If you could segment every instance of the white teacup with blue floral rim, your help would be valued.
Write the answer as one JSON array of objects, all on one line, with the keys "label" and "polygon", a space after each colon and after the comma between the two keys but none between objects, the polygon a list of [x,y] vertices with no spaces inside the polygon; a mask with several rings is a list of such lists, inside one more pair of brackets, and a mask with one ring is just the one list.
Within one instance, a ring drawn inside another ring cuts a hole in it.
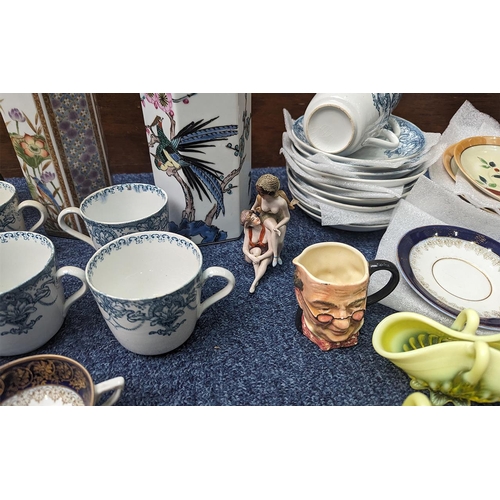
[{"label": "white teacup with blue floral rim", "polygon": [[[49,238],[37,233],[16,231],[0,233],[0,356],[10,356],[24,354],[39,348],[51,339],[60,329],[70,306],[88,290],[84,270],[77,267],[67,266],[56,269],[55,247]],[[75,293],[66,298],[61,278],[67,275],[78,278],[82,283]]]},{"label": "white teacup with blue floral rim", "polygon": [[[109,328],[121,345],[132,352],[143,355],[157,355],[166,353],[182,345],[193,333],[198,319],[205,310],[228,295],[235,287],[235,276],[226,268],[214,266],[203,270],[203,258],[199,247],[192,241],[180,235],[163,231],[150,231],[123,236],[105,245],[94,253],[86,267],[86,278],[91,291]],[[214,277],[221,277],[228,282],[223,287],[202,301],[202,289],[206,281]]]},{"label": "white teacup with blue floral rim", "polygon": [[[392,150],[399,146],[400,126],[391,114],[399,102],[402,94],[398,93],[318,93],[312,98],[305,111],[303,125],[306,136],[310,144],[318,150],[343,156],[347,156],[364,147],[372,146]],[[392,131],[383,127],[390,123]]]},{"label": "white teacup with blue floral rim", "polygon": [[[80,207],[69,207],[62,210],[58,217],[58,222],[61,228],[70,235],[86,242],[96,249],[117,238],[131,233],[157,230],[161,231],[168,230],[169,214],[167,194],[163,189],[157,186],[145,183],[127,183],[110,186],[97,191],[88,196],[81,202]],[[89,236],[85,235],[73,228],[66,222],[66,217],[70,214],[75,214],[84,220]]]},{"label": "white teacup with blue floral rim", "polygon": [[47,210],[40,202],[33,200],[26,200],[20,203],[15,186],[8,182],[4,181],[0,181],[0,232],[15,231],[25,231],[26,227],[22,212],[28,207],[36,209],[39,213],[39,218],[28,231],[36,231],[46,220],[48,216]]}]

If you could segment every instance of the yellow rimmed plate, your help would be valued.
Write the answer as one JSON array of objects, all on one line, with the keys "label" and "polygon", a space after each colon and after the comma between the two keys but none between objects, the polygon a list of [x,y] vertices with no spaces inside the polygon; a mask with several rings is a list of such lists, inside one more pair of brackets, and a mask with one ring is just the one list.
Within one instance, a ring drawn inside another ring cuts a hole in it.
[{"label": "yellow rimmed plate", "polygon": [[477,188],[496,200],[500,201],[500,137],[494,136],[477,136],[464,139],[456,144],[453,153],[454,159],[458,167],[470,182]]}]

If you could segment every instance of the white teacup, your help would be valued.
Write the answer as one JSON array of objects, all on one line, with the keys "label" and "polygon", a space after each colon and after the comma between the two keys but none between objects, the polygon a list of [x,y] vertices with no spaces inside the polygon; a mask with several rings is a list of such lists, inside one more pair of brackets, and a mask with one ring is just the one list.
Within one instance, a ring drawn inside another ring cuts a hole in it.
[{"label": "white teacup", "polygon": [[[40,347],[51,339],[60,329],[70,306],[88,290],[84,271],[78,267],[64,266],[56,270],[55,251],[54,246],[50,239],[37,233],[16,231],[0,233],[0,356],[11,356],[27,353]],[[81,287],[66,299],[60,277],[70,275],[79,279],[82,283]]]},{"label": "white teacup", "polygon": [[[202,272],[202,253],[196,244],[187,238],[170,232],[151,231],[123,236],[103,246],[91,257],[86,267],[86,278],[92,293],[109,328],[121,345],[135,353],[145,355],[157,355],[166,353],[180,346],[190,337],[200,316],[206,309],[226,296],[235,288],[235,277],[230,271],[221,267],[210,267]],[[202,287],[208,279],[216,276],[224,278],[228,282],[223,288],[201,302]]]},{"label": "white teacup", "polygon": [[46,220],[48,216],[47,211],[43,205],[37,201],[33,200],[26,200],[20,203],[15,186],[5,181],[0,181],[0,232],[13,231],[25,231],[26,227],[22,212],[26,208],[30,207],[38,210],[40,216],[36,223],[28,231],[36,231]]},{"label": "white teacup", "polygon": [[[168,197],[164,190],[154,185],[143,183],[128,183],[111,186],[101,189],[88,196],[81,202],[80,207],[69,207],[61,211],[58,217],[58,222],[61,228],[69,234],[88,243],[96,249],[121,236],[137,232],[156,230],[162,231],[168,229],[169,216]],[[70,214],[79,215],[84,221],[90,237],[68,226],[65,219]]]},{"label": "white teacup", "polygon": [[[318,150],[333,154],[347,156],[364,147],[373,146],[392,150],[398,148],[400,130],[398,122],[390,115],[401,99],[401,94],[397,93],[318,93],[313,98],[305,110],[303,125],[306,136],[310,144]],[[390,124],[392,131],[383,127]]]},{"label": "white teacup", "polygon": [[[109,406],[115,404],[121,396],[125,382],[123,377],[116,377],[95,385],[90,374],[82,365],[73,359],[58,355],[50,354],[41,354],[14,360],[0,367],[0,406],[93,406],[99,404],[103,406]],[[101,397],[107,392],[111,393],[108,398],[100,403]]]}]

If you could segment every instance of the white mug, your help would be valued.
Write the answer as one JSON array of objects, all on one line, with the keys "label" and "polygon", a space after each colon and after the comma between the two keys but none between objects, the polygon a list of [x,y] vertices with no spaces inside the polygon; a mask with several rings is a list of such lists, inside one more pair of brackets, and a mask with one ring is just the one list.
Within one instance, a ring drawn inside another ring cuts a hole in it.
[{"label": "white mug", "polygon": [[[55,249],[51,240],[39,233],[15,231],[0,233],[0,356],[12,356],[27,353],[40,347],[51,339],[60,329],[70,306],[88,290],[83,269],[67,265],[56,270]],[[61,279],[64,275],[71,275],[83,282],[79,289],[66,299]]]},{"label": "white mug", "polygon": [[37,201],[33,200],[26,200],[20,203],[15,186],[5,181],[0,181],[0,232],[13,231],[25,231],[26,227],[22,212],[26,208],[30,207],[38,210],[40,216],[36,223],[28,231],[36,231],[46,220],[48,216],[47,211],[43,205]]},{"label": "white mug", "polygon": [[[61,211],[58,217],[58,222],[61,228],[70,235],[82,240],[97,249],[109,242],[121,236],[137,232],[156,230],[167,230],[169,220],[168,197],[165,191],[159,187],[145,183],[128,183],[107,187],[97,191],[88,196],[81,202],[80,207],[69,207]],[[89,236],[85,235],[69,226],[65,219],[70,214],[75,214],[84,220]]]},{"label": "white mug", "polygon": [[[314,148],[332,154],[347,156],[364,147],[373,146],[393,150],[399,146],[400,127],[391,114],[399,102],[402,94],[390,93],[318,93],[313,98],[305,110],[303,125],[307,139]],[[385,128],[389,124],[393,130]]]},{"label": "white mug", "polygon": [[[235,288],[235,277],[230,271],[222,267],[212,267],[202,270],[203,261],[200,249],[194,242],[178,234],[160,231],[150,231],[123,236],[103,246],[90,259],[86,267],[86,278],[91,291],[110,330],[122,346],[135,353],[145,355],[157,355],[166,353],[182,345],[191,335],[201,314],[210,306],[221,300]],[[201,293],[203,286],[208,279],[216,276],[224,278],[228,283],[201,303]]]}]

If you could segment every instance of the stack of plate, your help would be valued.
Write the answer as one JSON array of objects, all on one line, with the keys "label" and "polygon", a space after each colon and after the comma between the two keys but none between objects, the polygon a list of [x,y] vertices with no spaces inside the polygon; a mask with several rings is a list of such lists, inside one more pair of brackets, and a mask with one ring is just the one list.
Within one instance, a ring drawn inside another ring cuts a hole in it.
[{"label": "stack of plate", "polygon": [[[399,148],[390,151],[374,147],[364,148],[349,156],[341,156],[323,152],[311,146],[305,135],[303,127],[303,116],[294,121],[285,109],[285,123],[286,131],[283,135],[283,145],[282,152],[285,157],[290,191],[301,209],[315,219],[324,223],[326,210],[330,214],[339,213],[340,225],[334,223],[329,225],[343,229],[355,231],[370,231],[388,227],[393,210],[400,199],[405,197],[419,177],[425,174],[428,168],[427,157],[430,149],[423,132],[407,120],[394,116],[401,130]],[[351,221],[348,214],[352,214]]]}]

